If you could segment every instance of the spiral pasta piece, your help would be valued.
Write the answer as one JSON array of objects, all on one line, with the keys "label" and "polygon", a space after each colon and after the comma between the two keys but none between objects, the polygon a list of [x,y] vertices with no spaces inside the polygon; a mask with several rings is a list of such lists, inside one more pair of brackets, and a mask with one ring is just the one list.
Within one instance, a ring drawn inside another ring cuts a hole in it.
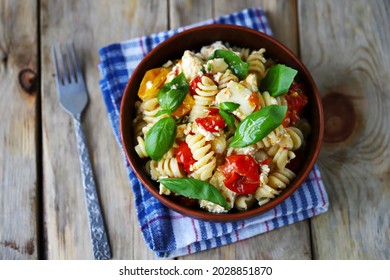
[{"label": "spiral pasta piece", "polygon": [[228,69],[223,73],[219,79],[218,84],[218,90],[222,90],[222,89],[226,88],[229,82],[232,81],[238,82],[239,81],[238,77],[234,75],[231,71],[231,70]]},{"label": "spiral pasta piece", "polygon": [[278,145],[274,145],[267,152],[269,156],[273,157],[272,161],[276,164],[277,168],[281,170],[284,169],[288,162],[294,158],[295,158],[295,156],[294,152],[290,151],[284,147],[282,147]]},{"label": "spiral pasta piece", "polygon": [[139,109],[143,116],[144,121],[148,124],[154,122],[155,122],[155,116],[157,113],[161,108],[158,102],[158,101],[157,97],[149,99],[143,101]]},{"label": "spiral pasta piece", "polygon": [[288,106],[287,100],[284,95],[283,95],[276,97],[277,105]]},{"label": "spiral pasta piece", "polygon": [[157,113],[161,110],[161,106],[159,104],[157,97],[145,100],[144,101],[140,106],[138,111],[142,113],[143,119],[145,123],[144,127],[142,127],[142,133],[145,135],[156,122],[161,119],[168,116],[167,114],[163,114],[157,117],[156,116]]},{"label": "spiral pasta piece", "polygon": [[247,209],[251,208],[256,200],[254,196],[250,194],[248,195],[240,195],[236,197],[235,201],[234,206],[237,210],[242,211],[249,210]]},{"label": "spiral pasta piece", "polygon": [[153,160],[149,160],[149,168],[152,179],[157,180],[162,177],[177,178],[181,178],[186,176],[186,175],[182,168],[175,157],[166,157],[157,162]]},{"label": "spiral pasta piece", "polygon": [[196,179],[207,180],[211,177],[216,166],[216,159],[214,153],[211,148],[211,144],[207,143],[205,136],[195,131],[194,134],[188,134],[185,139],[192,153],[193,158],[197,161],[192,165],[193,172],[189,175]]},{"label": "spiral pasta piece", "polygon": [[280,140],[285,132],[284,127],[281,125],[280,125],[273,131],[268,134],[268,135],[258,142],[256,144],[257,149],[268,148],[279,143],[280,141]]},{"label": "spiral pasta piece", "polygon": [[146,151],[145,143],[143,138],[140,136],[138,136],[137,139],[138,143],[135,147],[135,150],[137,154],[138,154],[140,158],[144,158],[149,156]]},{"label": "spiral pasta piece", "polygon": [[249,73],[254,73],[259,77],[257,78],[262,79],[265,75],[265,68],[264,64],[266,63],[266,60],[263,55],[266,49],[262,48],[261,49],[257,51],[253,51],[248,57],[246,61],[249,65],[248,69]]},{"label": "spiral pasta piece", "polygon": [[248,58],[251,52],[252,51],[248,48],[233,47],[232,50],[239,56],[241,60],[246,61],[247,61]]},{"label": "spiral pasta piece", "polygon": [[227,145],[226,137],[225,133],[222,132],[219,136],[215,137],[213,141],[211,143],[211,147],[214,152],[218,154],[222,154],[225,152]]},{"label": "spiral pasta piece", "polygon": [[286,132],[282,134],[278,143],[269,147],[266,151],[268,155],[268,156],[273,157],[272,161],[274,162],[279,169],[283,169],[291,159],[295,158],[295,153],[291,151],[294,147],[294,142],[289,133],[284,128],[282,129]]},{"label": "spiral pasta piece", "polygon": [[263,108],[264,107],[272,105],[278,105],[276,98],[271,96],[268,91],[264,91],[266,92],[260,93],[258,94],[260,106]]},{"label": "spiral pasta piece", "polygon": [[190,113],[189,120],[193,122],[197,118],[204,117],[207,112],[207,107],[211,105],[213,102],[217,93],[218,93],[218,88],[216,84],[215,84],[213,80],[206,76],[202,76],[201,81],[197,83],[197,87],[195,91],[197,94],[193,96],[194,100],[194,105]]},{"label": "spiral pasta piece", "polygon": [[204,102],[200,104],[207,105],[211,105],[211,104],[214,100],[214,96],[218,93],[218,89],[214,81],[207,76],[202,76],[201,80],[202,81],[197,84],[197,87],[195,91],[198,95],[203,98],[201,101]]},{"label": "spiral pasta piece", "polygon": [[294,151],[300,148],[302,144],[304,138],[303,134],[300,129],[299,129],[295,127],[288,127],[286,128],[285,129],[287,133],[288,133],[292,140],[293,145],[292,150]]},{"label": "spiral pasta piece", "polygon": [[268,185],[272,188],[277,190],[281,189],[285,189],[295,177],[295,173],[287,168],[282,169],[284,170],[276,170],[269,175],[268,180]]},{"label": "spiral pasta piece", "polygon": [[256,191],[254,195],[255,197],[258,201],[258,203],[260,206],[265,204],[269,202],[270,200],[274,198],[281,193],[277,190],[270,187],[269,185],[265,184],[266,185],[261,185]]}]

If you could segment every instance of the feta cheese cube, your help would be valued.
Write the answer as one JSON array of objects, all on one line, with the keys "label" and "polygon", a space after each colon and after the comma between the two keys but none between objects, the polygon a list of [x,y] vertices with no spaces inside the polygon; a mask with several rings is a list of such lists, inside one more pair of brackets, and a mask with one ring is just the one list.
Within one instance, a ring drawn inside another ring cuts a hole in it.
[{"label": "feta cheese cube", "polygon": [[256,106],[256,105],[249,101],[249,97],[251,96],[252,92],[248,89],[242,85],[231,80],[228,84],[226,89],[219,92],[216,97],[216,102],[219,104],[223,102],[233,102],[241,105],[236,110],[232,112],[235,115],[241,120],[242,120],[247,116],[253,112]]},{"label": "feta cheese cube", "polygon": [[203,60],[196,56],[193,52],[186,50],[183,55],[182,58],[182,69],[185,76],[187,80],[191,80],[202,73]]}]

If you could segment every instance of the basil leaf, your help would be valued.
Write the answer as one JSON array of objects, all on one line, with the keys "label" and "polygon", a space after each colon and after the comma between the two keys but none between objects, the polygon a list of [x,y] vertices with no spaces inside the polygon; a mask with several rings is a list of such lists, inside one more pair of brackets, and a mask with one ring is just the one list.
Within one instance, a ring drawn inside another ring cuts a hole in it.
[{"label": "basil leaf", "polygon": [[189,178],[163,178],[158,181],[170,190],[175,193],[183,196],[196,199],[209,201],[219,205],[226,209],[230,208],[226,200],[218,190],[216,187],[207,182],[200,180]]},{"label": "basil leaf", "polygon": [[287,110],[287,106],[271,105],[263,108],[247,116],[239,125],[236,130],[232,140],[229,145],[229,147],[246,147],[255,143],[261,140],[281,124],[285,116]]},{"label": "basil leaf", "polygon": [[161,110],[157,112],[154,117],[156,117],[166,114],[168,114],[170,117],[172,112],[169,110]]},{"label": "basil leaf", "polygon": [[260,89],[263,93],[263,91],[269,91],[270,95],[276,97],[283,94],[287,93],[298,71],[294,69],[281,64],[277,64],[269,69],[265,77],[261,80],[260,85]]},{"label": "basil leaf", "polygon": [[234,123],[235,121],[234,116],[224,110],[221,110],[220,108],[219,113],[229,127],[234,127]]},{"label": "basil leaf", "polygon": [[147,133],[145,140],[145,146],[147,154],[155,161],[159,161],[164,155],[173,145],[174,141],[176,137],[176,124],[175,120],[171,117],[167,117],[161,119],[155,123]]},{"label": "basil leaf", "polygon": [[219,105],[220,109],[230,112],[231,112],[235,111],[238,107],[239,109],[240,104],[233,102],[223,102]]},{"label": "basil leaf", "polygon": [[241,60],[239,56],[235,53],[233,51],[227,50],[217,49],[219,50],[215,50],[213,54],[209,59],[218,58],[223,58],[228,65],[230,70],[241,80],[242,80],[247,76],[248,72],[249,64]]},{"label": "basil leaf", "polygon": [[168,110],[172,112],[176,110],[182,103],[184,99],[189,91],[189,85],[183,73],[182,73],[177,76],[171,81],[163,85],[160,90],[158,94],[158,101],[163,110]]}]

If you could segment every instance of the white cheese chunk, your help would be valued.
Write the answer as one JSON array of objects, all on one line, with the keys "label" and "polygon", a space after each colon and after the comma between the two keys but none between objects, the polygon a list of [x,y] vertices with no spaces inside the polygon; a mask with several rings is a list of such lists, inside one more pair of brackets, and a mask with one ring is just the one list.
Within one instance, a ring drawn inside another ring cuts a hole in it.
[{"label": "white cheese chunk", "polygon": [[182,58],[182,69],[185,76],[187,80],[191,80],[202,73],[203,60],[196,56],[193,52],[186,50],[183,55]]},{"label": "white cheese chunk", "polygon": [[200,52],[203,56],[206,59],[213,55],[214,51],[218,49],[222,49],[227,50],[227,48],[221,41],[217,41],[212,44],[207,46],[202,47]]},{"label": "white cheese chunk", "polygon": [[206,130],[200,125],[196,128],[198,128],[198,132],[204,136],[206,141],[214,140],[215,137],[213,133]]},{"label": "white cheese chunk", "polygon": [[253,92],[257,92],[259,91],[258,88],[257,78],[255,74],[251,73],[253,74],[248,74],[248,76],[242,81],[239,83],[241,84]]},{"label": "white cheese chunk", "polygon": [[226,71],[228,67],[228,65],[224,60],[223,58],[214,58],[216,59],[209,60],[206,67],[208,72],[212,74],[213,75],[218,73],[222,73]]},{"label": "white cheese chunk", "polygon": [[240,104],[239,108],[232,112],[235,115],[241,120],[242,120],[247,116],[253,112],[256,106],[254,103],[248,101],[252,93],[249,89],[238,83],[231,80],[228,84],[226,89],[219,92],[216,97],[216,102],[219,104],[223,102],[232,102]]}]

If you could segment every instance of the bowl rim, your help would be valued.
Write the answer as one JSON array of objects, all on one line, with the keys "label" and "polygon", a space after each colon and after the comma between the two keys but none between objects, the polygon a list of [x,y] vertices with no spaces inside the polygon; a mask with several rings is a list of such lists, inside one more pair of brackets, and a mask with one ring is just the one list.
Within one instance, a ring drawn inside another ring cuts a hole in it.
[{"label": "bowl rim", "polygon": [[[251,28],[237,25],[227,24],[211,24],[190,28],[182,31],[172,36],[160,43],[149,52],[145,56],[136,67],[129,78],[123,93],[120,109],[120,123],[119,125],[121,142],[126,158],[137,177],[152,195],[165,206],[177,212],[189,217],[201,220],[213,222],[231,222],[243,220],[257,216],[274,208],[285,200],[302,185],[313,168],[319,154],[324,132],[324,116],[321,97],[317,87],[313,78],[303,62],[288,48],[282,43],[267,34]],[[305,76],[313,91],[314,98],[310,102],[315,102],[314,106],[318,109],[318,117],[320,125],[317,139],[311,144],[315,147],[314,152],[306,168],[299,178],[294,178],[294,184],[290,185],[285,189],[275,198],[266,204],[245,211],[232,213],[222,213],[220,214],[207,212],[200,209],[194,209],[183,207],[171,200],[167,197],[159,194],[158,190],[147,182],[140,174],[148,175],[136,165],[131,158],[124,138],[125,130],[123,121],[125,101],[128,96],[137,72],[140,72],[146,62],[157,53],[179,37],[201,30],[214,29],[233,29],[239,30],[249,33],[269,41],[282,50],[285,54],[291,58],[302,68],[303,72],[301,75]]]}]

